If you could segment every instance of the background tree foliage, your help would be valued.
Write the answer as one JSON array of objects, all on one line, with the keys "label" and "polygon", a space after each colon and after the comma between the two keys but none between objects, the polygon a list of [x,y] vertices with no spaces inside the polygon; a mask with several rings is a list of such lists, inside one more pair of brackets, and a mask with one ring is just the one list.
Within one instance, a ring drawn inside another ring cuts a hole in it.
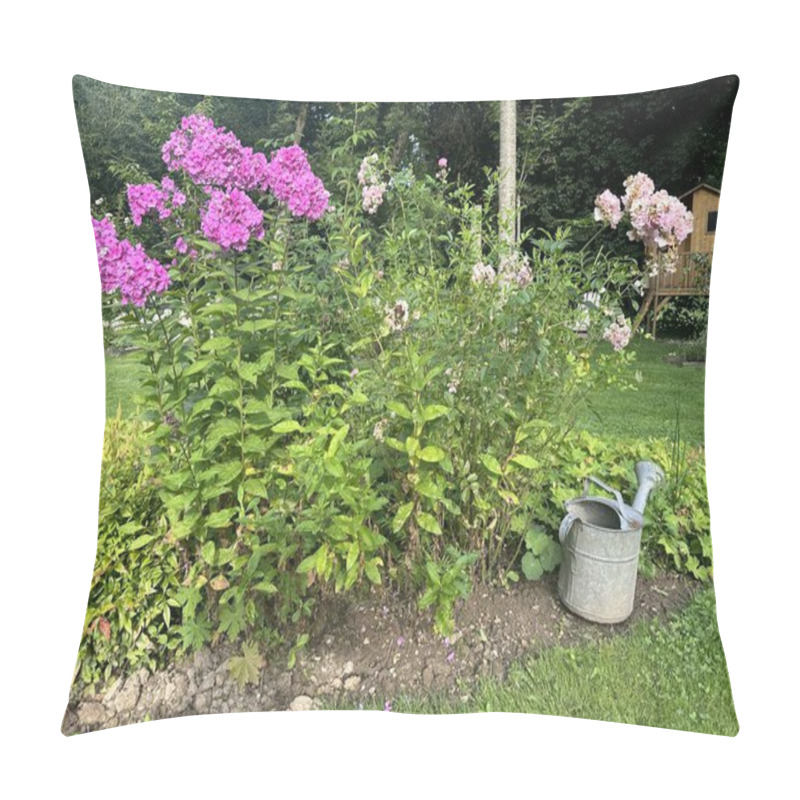
[{"label": "background tree foliage", "polygon": [[[102,196],[112,209],[122,210],[125,183],[159,177],[164,171],[156,149],[183,116],[198,108],[235,133],[245,145],[269,150],[297,141],[310,153],[314,166],[335,197],[336,168],[357,170],[359,163],[343,164],[337,154],[354,128],[341,121],[358,117],[359,127],[375,131],[374,139],[365,138],[359,158],[381,148],[393,168],[412,167],[416,173],[434,174],[438,157],[447,157],[452,178],[483,191],[489,183],[488,169],[497,167],[499,156],[499,103],[491,102],[378,103],[374,104],[297,102],[215,97],[146,91],[95,82],[76,76],[74,83],[76,109],[93,202]],[[554,229],[559,223],[589,216],[595,196],[605,187],[619,192],[627,175],[643,170],[670,193],[680,195],[702,182],[720,187],[736,77],[725,77],[673,89],[619,96],[517,101],[518,187],[522,209],[521,229]],[[624,237],[609,237],[609,245],[625,249]],[[87,108],[93,108],[93,125],[88,126]]]}]

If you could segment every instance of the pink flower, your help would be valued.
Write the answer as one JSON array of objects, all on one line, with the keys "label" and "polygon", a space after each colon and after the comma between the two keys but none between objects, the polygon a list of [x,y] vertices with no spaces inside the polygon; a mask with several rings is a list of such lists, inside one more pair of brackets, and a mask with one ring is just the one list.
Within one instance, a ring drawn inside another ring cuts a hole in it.
[{"label": "pink flower", "polygon": [[613,321],[603,334],[603,338],[611,343],[615,351],[620,351],[626,347],[630,340],[632,331],[623,315],[619,315],[614,323]]},{"label": "pink flower", "polygon": [[471,273],[471,282],[476,285],[487,284],[492,285],[496,279],[496,273],[493,267],[479,262],[473,266]]},{"label": "pink flower", "polygon": [[180,127],[173,132],[162,148],[162,157],[168,169],[173,172],[182,171],[194,183],[201,186],[215,186],[231,189],[251,190],[263,187],[267,163],[264,154],[254,153],[252,149],[244,146],[232,132],[227,132],[224,127],[216,127],[212,119],[199,115],[192,115],[182,119]]},{"label": "pink flower", "polygon": [[626,236],[632,241],[641,241],[644,245],[651,276],[663,271],[673,271],[677,261],[677,246],[691,233],[693,226],[693,216],[678,198],[671,196],[664,190],[655,191],[654,182],[644,173],[640,172],[630,176],[624,181],[625,193],[621,201],[607,189],[595,199],[595,220],[608,222],[613,229],[626,213],[631,226]]},{"label": "pink flower", "polygon": [[262,239],[264,235],[263,215],[246,193],[234,188],[229,193],[215,188],[211,193],[211,197],[207,206],[201,214],[201,229],[208,240],[220,245],[223,250],[233,249],[239,251],[245,251],[250,238]]},{"label": "pink flower", "polygon": [[365,212],[371,214],[375,214],[382,203],[386,188],[385,184],[380,183],[372,185],[364,186],[362,190],[362,206]]},{"label": "pink flower", "polygon": [[616,196],[607,189],[595,198],[595,206],[594,217],[596,221],[603,221],[608,223],[612,229],[616,228],[623,215],[620,198]]},{"label": "pink flower", "polygon": [[180,235],[175,242],[175,248],[177,252],[182,254],[186,254],[188,250],[188,246],[186,242]]},{"label": "pink flower", "polygon": [[447,168],[448,164],[447,158],[443,157],[441,157],[438,161],[437,163],[440,168]]},{"label": "pink flower", "polygon": [[636,202],[648,198],[655,190],[653,181],[644,173],[640,172],[635,175],[628,176],[623,184],[626,190],[622,200],[623,206],[626,210],[630,210],[631,205]]},{"label": "pink flower", "polygon": [[363,159],[358,174],[358,181],[362,188],[362,206],[364,211],[369,214],[375,214],[383,201],[387,186],[382,180],[377,166],[378,158],[377,154],[371,154]]},{"label": "pink flower", "polygon": [[264,172],[264,183],[278,200],[285,204],[294,216],[302,216],[315,221],[322,217],[328,207],[329,194],[325,189],[321,180],[312,172],[305,153],[298,145],[279,149],[274,153]]},{"label": "pink flower", "polygon": [[151,293],[161,293],[167,289],[170,284],[170,278],[165,268],[157,261],[149,257],[140,244],[134,245],[127,240],[118,240],[113,222],[108,217],[100,220],[92,219],[98,257],[102,291],[109,293],[119,289],[121,293],[121,301],[123,305],[130,303],[142,307]]}]

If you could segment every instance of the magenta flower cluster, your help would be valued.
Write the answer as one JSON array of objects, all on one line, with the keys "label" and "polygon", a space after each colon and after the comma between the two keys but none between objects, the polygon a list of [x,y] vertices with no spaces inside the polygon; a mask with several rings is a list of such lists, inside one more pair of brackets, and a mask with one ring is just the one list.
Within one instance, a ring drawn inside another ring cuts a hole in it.
[{"label": "magenta flower cluster", "polygon": [[224,250],[233,249],[239,251],[245,251],[250,238],[260,239],[264,237],[263,215],[249,196],[239,189],[233,189],[228,192],[217,189],[212,189],[208,206],[202,214],[201,229],[207,239],[220,245]]},{"label": "magenta flower cluster", "polygon": [[221,187],[227,190],[237,188],[246,191],[264,187],[267,159],[263,154],[254,152],[251,148],[243,146],[236,136],[222,127],[216,127],[211,119],[200,115],[193,115],[183,118],[179,127],[170,136],[162,148],[162,157],[168,169],[173,172],[183,172],[195,185]]},{"label": "magenta flower cluster", "polygon": [[[305,152],[297,145],[280,149],[274,153],[270,161],[262,154],[244,146],[234,134],[214,125],[211,119],[198,115],[183,118],[179,128],[172,133],[162,149],[163,160],[170,171],[182,172],[194,183],[205,188],[211,198],[201,213],[201,229],[208,239],[226,249],[244,250],[250,238],[263,238],[263,214],[244,192],[253,191],[270,192],[296,216],[316,220],[322,217],[328,207],[329,194],[318,177],[312,172]],[[152,204],[152,192],[145,197]]]},{"label": "magenta flower cluster", "polygon": [[129,303],[142,307],[151,293],[160,293],[166,290],[170,283],[169,275],[163,266],[156,260],[149,257],[140,244],[134,245],[126,239],[119,240],[113,222],[108,217],[99,220],[93,219],[93,226],[98,257],[102,290],[108,293],[119,289],[121,293],[121,301],[124,306]]},{"label": "magenta flower cluster", "polygon": [[159,219],[163,220],[170,217],[174,209],[184,205],[186,201],[185,195],[178,190],[173,180],[166,175],[162,180],[160,187],[155,184],[127,184],[127,197],[133,222],[137,227],[141,225],[143,217],[152,210],[157,210]]},{"label": "magenta flower cluster", "polygon": [[305,153],[298,145],[282,148],[275,152],[265,170],[264,177],[264,184],[278,200],[284,203],[294,216],[301,216],[316,221],[324,214],[328,207],[329,194],[325,189],[321,180],[312,172]]},{"label": "magenta flower cluster", "polygon": [[[162,147],[162,157],[169,171],[182,173],[209,196],[200,213],[200,228],[205,237],[225,250],[245,251],[250,239],[264,238],[263,213],[246,192],[253,191],[270,192],[295,215],[317,220],[327,211],[329,195],[319,178],[313,174],[304,151],[297,145],[276,151],[269,162],[265,155],[244,146],[234,134],[214,125],[212,120],[198,114],[184,118]],[[143,305],[150,293],[164,291],[169,284],[169,276],[161,263],[147,256],[141,245],[134,246],[127,240],[118,241],[112,221],[93,219],[103,291],[110,292],[120,288],[123,304]],[[127,197],[133,223],[138,227],[149,212],[155,211],[160,220],[165,220],[186,203],[186,195],[178,189],[173,177],[165,176],[159,184],[128,184]],[[175,242],[175,249],[179,254],[197,255],[180,235]]]}]

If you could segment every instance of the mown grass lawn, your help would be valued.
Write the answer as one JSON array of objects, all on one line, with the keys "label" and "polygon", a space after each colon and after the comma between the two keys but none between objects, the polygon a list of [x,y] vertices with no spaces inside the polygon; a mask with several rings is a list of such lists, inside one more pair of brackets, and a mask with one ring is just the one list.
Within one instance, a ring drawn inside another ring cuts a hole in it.
[{"label": "mown grass lawn", "polygon": [[[387,698],[393,712],[418,713],[469,713],[499,711],[574,717],[733,736],[739,731],[731,695],[724,655],[716,625],[714,589],[705,589],[697,594],[686,609],[668,623],[654,621],[641,623],[629,634],[595,644],[569,648],[556,647],[522,660],[512,666],[505,681],[482,679],[458,698],[441,694],[419,697]],[[384,709],[385,700],[380,699],[365,708]]]},{"label": "mown grass lawn", "polygon": [[[703,421],[705,370],[701,367],[683,367],[667,363],[664,358],[679,349],[679,343],[667,340],[648,340],[639,335],[631,345],[637,354],[636,362],[631,368],[631,378],[638,372],[642,375],[634,390],[621,392],[614,387],[597,393],[590,398],[589,408],[581,416],[580,425],[596,435],[633,439],[653,437],[671,437],[675,434],[676,413],[680,414],[681,439],[692,445],[701,445],[703,441]],[[131,417],[137,412],[133,398],[148,370],[140,364],[136,353],[130,352],[120,355],[107,355],[106,360],[106,416],[114,416],[120,403],[124,417]]]},{"label": "mown grass lawn", "polygon": [[669,340],[651,340],[638,335],[629,346],[636,352],[636,362],[631,368],[631,377],[635,379],[637,371],[642,375],[634,390],[621,392],[613,387],[593,395],[589,401],[589,408],[581,417],[581,425],[594,434],[628,439],[657,438],[670,438],[675,435],[676,419],[679,413],[680,437],[690,445],[702,445],[704,441],[704,406],[705,368],[696,366],[680,366],[664,361],[667,356],[678,351],[682,343]]}]

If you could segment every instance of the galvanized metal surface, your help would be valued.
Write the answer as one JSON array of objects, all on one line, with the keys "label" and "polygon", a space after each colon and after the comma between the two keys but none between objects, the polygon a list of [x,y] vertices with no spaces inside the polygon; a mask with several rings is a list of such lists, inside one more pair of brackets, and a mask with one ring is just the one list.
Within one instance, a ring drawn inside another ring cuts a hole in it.
[{"label": "galvanized metal surface", "polygon": [[[664,479],[664,472],[652,462],[638,462],[635,469],[639,486],[633,506],[625,504],[619,492],[593,477],[585,479],[584,496],[565,502],[567,514],[562,521],[559,532],[563,555],[559,576],[559,595],[565,606],[575,613],[591,621],[610,624],[624,621],[633,611],[644,510],[650,491]],[[589,495],[590,481],[613,495],[615,500]]]}]

